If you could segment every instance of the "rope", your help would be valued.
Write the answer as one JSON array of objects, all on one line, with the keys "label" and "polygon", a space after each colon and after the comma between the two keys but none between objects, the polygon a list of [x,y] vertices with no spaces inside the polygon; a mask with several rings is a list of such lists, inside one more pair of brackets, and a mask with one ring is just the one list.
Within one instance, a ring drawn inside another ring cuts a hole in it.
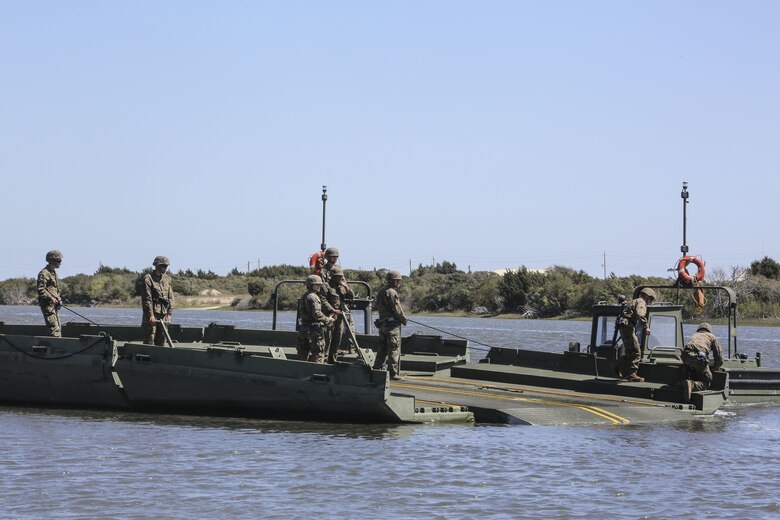
[{"label": "rope", "polygon": [[[51,361],[66,359],[82,353],[104,340],[104,338],[100,339],[80,350],[69,354],[57,357],[43,356],[30,353],[25,350],[20,348],[15,345],[3,335],[0,338],[3,340],[11,347],[26,356],[36,359]],[[93,321],[70,308],[62,304],[61,307],[92,324],[100,328],[106,328],[107,326],[99,324]],[[117,334],[112,334],[118,339],[125,341],[130,341]],[[109,339],[112,337],[109,334]]]},{"label": "rope", "polygon": [[482,351],[488,352],[489,349],[498,348],[488,344],[484,343],[462,336],[456,334],[448,331],[437,328],[423,323],[407,318],[407,321],[413,323],[435,330],[442,333],[446,334],[474,343],[488,347],[487,349],[481,349],[473,346],[469,346],[469,348]]},{"label": "rope", "polygon": [[695,314],[699,314],[703,311],[705,304],[706,306],[707,300],[704,291],[700,287],[704,282],[694,282],[694,286],[692,296],[694,302],[695,308]]},{"label": "rope", "polygon": [[[62,304],[61,307],[92,324],[100,328],[106,328],[109,326],[99,324],[93,321],[79,313],[68,307]],[[131,341],[123,337],[118,334],[114,333],[113,336],[122,341]]]},{"label": "rope", "polygon": [[82,353],[106,339],[103,337],[84,348],[78,351],[62,356],[57,357],[41,356],[30,353],[25,350],[20,348],[15,345],[3,334],[0,339],[4,341],[14,349],[26,356],[36,359],[51,361],[66,359]]}]

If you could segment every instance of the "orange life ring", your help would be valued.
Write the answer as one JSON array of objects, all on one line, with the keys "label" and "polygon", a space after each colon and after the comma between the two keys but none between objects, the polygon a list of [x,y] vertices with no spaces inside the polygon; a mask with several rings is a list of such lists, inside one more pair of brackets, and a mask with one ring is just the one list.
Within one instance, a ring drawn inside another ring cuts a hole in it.
[{"label": "orange life ring", "polygon": [[319,274],[320,270],[323,266],[325,261],[325,251],[317,251],[310,256],[309,263],[310,269],[312,270],[312,274]]},{"label": "orange life ring", "polygon": [[[703,260],[699,257],[685,256],[679,260],[677,271],[679,279],[687,284],[692,284],[695,279],[696,282],[700,282],[704,279],[705,271],[705,265]],[[687,272],[687,266],[692,263],[697,266],[698,272],[694,275],[692,275]]]}]

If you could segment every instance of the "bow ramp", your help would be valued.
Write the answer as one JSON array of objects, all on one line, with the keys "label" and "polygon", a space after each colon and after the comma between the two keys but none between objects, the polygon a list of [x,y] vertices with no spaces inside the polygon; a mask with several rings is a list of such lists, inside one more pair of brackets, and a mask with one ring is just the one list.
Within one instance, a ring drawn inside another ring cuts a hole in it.
[{"label": "bow ramp", "polygon": [[[702,414],[693,405],[676,403],[661,403],[645,399],[603,395],[530,386],[486,381],[478,381],[449,377],[412,376],[401,382],[392,382],[391,387],[394,391],[408,393],[415,396],[418,405],[425,403],[432,407],[441,406],[465,406],[474,413],[476,422],[536,425],[616,425],[690,420],[694,415]],[[647,388],[652,388],[652,384],[640,384]]]},{"label": "bow ramp", "polygon": [[609,361],[589,353],[573,352],[551,353],[510,349],[492,349],[485,360],[477,364],[456,364],[445,370],[413,373],[404,381],[391,383],[394,390],[407,392],[421,402],[466,406],[474,413],[476,422],[545,425],[580,424],[622,424],[651,423],[689,420],[696,416],[711,415],[723,404],[728,392],[728,374],[716,373],[711,389],[693,394],[690,402],[685,404],[679,383],[678,367],[666,365],[649,365],[642,368],[645,382],[633,383],[605,375],[610,373]]}]

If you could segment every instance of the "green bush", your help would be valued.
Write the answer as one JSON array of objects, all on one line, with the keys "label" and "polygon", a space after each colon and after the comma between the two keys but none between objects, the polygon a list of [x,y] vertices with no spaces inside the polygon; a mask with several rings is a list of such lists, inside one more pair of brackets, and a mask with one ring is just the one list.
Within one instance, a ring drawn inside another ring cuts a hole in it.
[{"label": "green bush", "polygon": [[267,291],[267,285],[266,281],[260,278],[250,277],[247,286],[248,293],[253,296],[255,296]]},{"label": "green bush", "polygon": [[37,297],[36,280],[31,278],[15,278],[0,282],[0,304],[7,305],[23,305],[33,303],[37,301]]},{"label": "green bush", "polygon": [[[564,266],[552,266],[543,273],[528,270],[524,265],[501,276],[491,272],[463,272],[452,262],[444,261],[431,266],[418,266],[409,277],[404,277],[399,293],[402,303],[413,312],[521,313],[527,316],[548,317],[580,315],[589,315],[593,305],[600,301],[616,302],[620,293],[631,299],[634,287],[641,285],[673,285],[673,278],[645,278],[637,275],[618,277],[612,274],[606,280],[596,279],[583,272]],[[253,270],[250,277],[235,269],[227,276],[219,276],[210,271],[188,269],[172,275],[173,288],[177,295],[194,296],[205,290],[215,289],[226,295],[251,295],[247,305],[252,308],[269,309],[273,307],[272,292],[281,280],[304,280],[309,273],[307,266],[277,265]],[[125,268],[115,268],[101,265],[93,275],[80,274],[61,279],[61,291],[69,302],[87,304],[117,303],[129,305],[142,293],[142,277],[152,269],[138,273]],[[780,313],[780,280],[774,278],[775,261],[767,257],[751,264],[751,269],[735,268],[729,279],[715,282],[732,287],[737,294],[741,319],[760,319],[777,317]],[[659,301],[676,302],[679,295],[685,317],[716,318],[724,316],[728,301],[721,295],[707,292],[707,302],[701,312],[694,305],[691,288],[659,290]],[[34,303],[37,297],[34,279],[17,278],[0,282],[0,304]],[[374,297],[384,283],[385,269],[362,270],[349,269],[344,272],[348,281],[367,282]],[[294,310],[305,289],[303,284],[283,285],[279,291],[279,309]],[[362,284],[352,284],[357,296],[362,298],[368,292]],[[713,280],[726,278],[725,274],[714,272]]]},{"label": "green bush", "polygon": [[776,280],[780,278],[780,264],[773,259],[767,256],[766,255],[763,259],[752,262],[750,268],[751,274],[755,276],[763,276],[767,278]]},{"label": "green bush", "polygon": [[290,279],[294,280],[299,279],[303,279],[310,274],[308,268],[304,266],[295,266],[283,264],[281,265],[265,266],[247,273],[252,277],[272,279]]}]

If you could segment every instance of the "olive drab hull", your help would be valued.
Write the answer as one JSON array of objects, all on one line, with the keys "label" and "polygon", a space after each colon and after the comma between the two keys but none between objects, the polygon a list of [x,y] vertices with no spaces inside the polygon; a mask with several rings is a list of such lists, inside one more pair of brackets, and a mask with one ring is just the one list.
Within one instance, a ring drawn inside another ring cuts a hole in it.
[{"label": "olive drab hull", "polygon": [[[227,346],[179,345],[175,348],[157,347],[140,344],[127,344],[119,348],[121,353],[116,365],[116,371],[130,401],[143,408],[172,409],[178,411],[230,412],[256,414],[272,411],[274,415],[299,417],[305,414],[319,418],[335,418],[357,420],[368,418],[382,422],[394,422],[398,418],[386,402],[391,398],[386,372],[371,370],[364,366],[355,364],[324,365],[300,361],[288,361],[281,357],[250,350]],[[408,420],[414,414],[414,401],[407,403]]]},{"label": "olive drab hull", "polygon": [[[662,392],[663,382],[649,382],[641,386],[620,383],[615,379],[593,374],[595,356],[573,353],[547,353],[495,348],[481,364],[469,364],[468,341],[413,334],[402,341],[401,369],[406,380],[389,382],[387,371],[372,370],[355,355],[345,355],[332,366],[295,360],[295,332],[240,329],[213,324],[203,329],[169,327],[175,347],[144,345],[136,339],[137,327],[106,327],[101,337],[96,326],[68,323],[62,330],[79,337],[49,338],[24,333],[41,332],[32,326],[0,326],[0,354],[5,372],[13,372],[13,384],[0,387],[0,401],[49,405],[111,407],[179,413],[285,417],[312,420],[379,422],[467,422],[474,421],[519,424],[622,424],[690,419],[694,415],[711,413],[724,401],[714,391],[709,398],[682,405],[672,392]],[[73,352],[71,364],[30,357],[46,342],[52,357]],[[375,335],[357,335],[369,364],[379,342]],[[70,365],[91,367],[85,375]],[[124,340],[111,340],[112,334]]]},{"label": "olive drab hull", "polygon": [[30,403],[64,406],[130,408],[130,404],[115,382],[112,366],[116,353],[114,342],[109,337],[84,335],[74,338],[57,338],[42,336],[11,334],[3,334],[0,343],[0,401]]},{"label": "olive drab hull", "polygon": [[296,333],[291,331],[257,330],[214,324],[204,328],[169,326],[174,348],[142,344],[138,327],[64,324],[62,338],[46,337],[45,326],[0,325],[0,401],[55,406],[85,406],[225,415],[271,416],[310,420],[369,422],[491,422],[541,425],[564,424],[597,424],[612,425],[682,421],[712,414],[728,401],[745,402],[780,401],[780,371],[761,367],[760,360],[737,356],[727,358],[722,371],[716,371],[710,388],[686,396],[680,387],[686,371],[679,358],[684,344],[680,307],[662,303],[649,306],[648,317],[654,336],[642,339],[641,382],[626,382],[613,372],[613,363],[621,353],[613,332],[620,305],[595,305],[590,340],[586,347],[574,342],[561,353],[495,347],[478,363],[470,363],[468,341],[417,334],[402,338],[401,355],[402,381],[389,381],[387,371],[370,369],[379,341],[376,335],[357,335],[362,355],[344,355],[334,364],[319,364],[296,360]]},{"label": "olive drab hull", "polygon": [[[364,422],[473,422],[473,415],[461,406],[421,411],[414,397],[393,392],[386,371],[373,369],[354,358],[331,366],[295,360],[294,333],[242,330],[227,326],[212,325],[206,328],[169,327],[175,347],[145,345],[137,340],[140,330],[134,327],[100,327],[84,324],[66,324],[61,338],[45,336],[44,327],[0,324],[0,402],[32,405],[103,408],[260,417],[285,417],[297,419]],[[112,334],[127,341],[119,341],[112,338]]]}]

